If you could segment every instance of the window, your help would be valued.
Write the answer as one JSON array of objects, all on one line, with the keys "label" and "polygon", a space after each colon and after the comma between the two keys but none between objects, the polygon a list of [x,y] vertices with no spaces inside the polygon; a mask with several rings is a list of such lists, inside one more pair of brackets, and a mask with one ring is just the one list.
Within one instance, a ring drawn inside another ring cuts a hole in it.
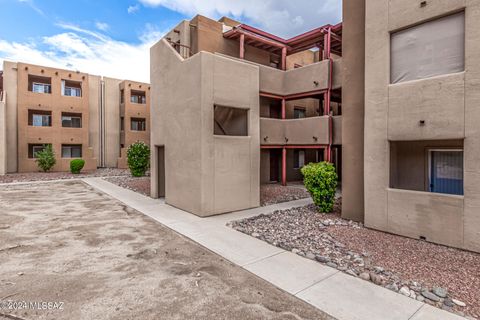
[{"label": "window", "polygon": [[235,108],[231,107],[227,107],[215,105],[214,108],[214,135],[242,136],[248,136],[248,109]]},{"label": "window", "polygon": [[305,151],[303,150],[294,150],[294,169],[298,169],[304,166],[305,164]]},{"label": "window", "polygon": [[28,110],[28,125],[38,127],[48,127],[52,125],[51,115],[51,111],[33,110]]},{"label": "window", "polygon": [[123,131],[124,131],[124,117],[120,117],[120,130]]},{"label": "window", "polygon": [[270,55],[270,59],[269,63],[270,67],[278,69],[280,64],[280,57],[277,55]]},{"label": "window", "polygon": [[146,122],[144,118],[131,118],[131,130],[134,131],[145,131],[146,129]]},{"label": "window", "polygon": [[303,108],[295,107],[294,110],[294,119],[305,118],[306,116],[306,112],[305,108]]},{"label": "window", "polygon": [[62,158],[78,158],[82,157],[82,145],[62,145]]},{"label": "window", "polygon": [[28,144],[28,158],[37,158],[37,153],[44,150],[44,149],[46,145],[42,144]]},{"label": "window", "polygon": [[439,75],[464,71],[465,41],[465,14],[462,12],[425,23],[391,34],[391,83],[395,83],[431,77]]},{"label": "window", "polygon": [[463,150],[459,149],[431,149],[429,152],[429,191],[432,192],[461,195],[464,193],[463,184]]},{"label": "window", "polygon": [[83,127],[82,126],[82,114],[74,113],[62,113],[62,127],[79,128]]},{"label": "window", "polygon": [[146,100],[145,91],[143,91],[131,90],[131,102],[133,103],[142,104],[146,104]]},{"label": "window", "polygon": [[124,90],[123,88],[120,92],[120,103],[124,103]]},{"label": "window", "polygon": [[51,78],[39,76],[32,75],[28,75],[28,90],[32,92],[37,93],[51,94]]},{"label": "window", "polygon": [[77,97],[82,97],[81,82],[65,80],[62,80],[62,95],[66,96]]}]

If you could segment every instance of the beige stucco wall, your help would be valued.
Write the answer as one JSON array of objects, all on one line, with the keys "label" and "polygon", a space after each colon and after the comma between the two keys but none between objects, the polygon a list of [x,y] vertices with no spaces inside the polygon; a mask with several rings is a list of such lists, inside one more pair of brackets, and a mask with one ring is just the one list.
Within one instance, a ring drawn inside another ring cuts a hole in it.
[{"label": "beige stucco wall", "polygon": [[[473,0],[441,0],[429,3],[422,9],[415,0],[396,0],[388,2],[381,0],[367,0],[366,5],[365,114],[365,222],[366,226],[414,237],[423,236],[432,241],[476,251],[480,251],[480,183],[480,164],[478,160],[480,147],[480,132],[478,128],[480,96],[478,88],[480,81],[480,27],[480,2]],[[398,84],[390,85],[390,32],[462,10],[465,8],[465,72]],[[396,190],[388,190],[389,176],[389,139],[419,140],[426,139],[464,139],[464,196],[433,195],[427,192]],[[418,121],[425,120],[425,126],[420,128]],[[451,227],[453,234],[444,230]],[[410,221],[416,221],[416,226],[412,226]]]},{"label": "beige stucco wall", "polygon": [[298,119],[288,119],[284,120],[280,119],[264,118],[260,118],[260,137],[263,145],[325,145],[329,143],[328,137],[329,133],[328,116],[316,116],[318,117],[313,117]]},{"label": "beige stucco wall", "polygon": [[[364,101],[365,83],[364,79],[365,71],[365,0],[348,1],[343,0],[342,58],[342,105],[345,106],[342,111],[342,121],[334,121],[334,129],[341,125],[341,138],[347,141],[342,146],[342,217],[363,222],[364,215]],[[334,143],[337,143],[338,136],[334,134]],[[334,65],[334,76],[339,66]]]},{"label": "beige stucco wall", "polygon": [[94,156],[97,161],[96,167],[102,167],[102,154],[100,146],[101,134],[100,126],[101,112],[101,82],[102,80],[100,76],[88,75],[89,105],[89,138],[90,146],[92,147]]},{"label": "beige stucco wall", "polygon": [[[164,39],[151,48],[151,90],[152,98],[151,115],[152,169],[152,196],[157,197],[156,146],[165,145],[166,189],[166,202],[172,205],[202,216],[259,206],[259,172],[260,160],[258,82],[258,67],[202,52],[186,60],[182,59]],[[232,107],[248,109],[249,137],[213,136],[213,108],[215,104]],[[237,90],[231,90],[232,84]]]},{"label": "beige stucco wall", "polygon": [[6,94],[0,94],[0,175],[3,175],[7,173],[7,136],[6,107],[4,97]]},{"label": "beige stucco wall", "polygon": [[7,173],[16,172],[18,167],[17,158],[17,85],[18,80],[17,73],[17,63],[4,61],[3,70],[3,85],[5,94],[6,116],[6,128],[7,148],[6,146],[7,154]]}]

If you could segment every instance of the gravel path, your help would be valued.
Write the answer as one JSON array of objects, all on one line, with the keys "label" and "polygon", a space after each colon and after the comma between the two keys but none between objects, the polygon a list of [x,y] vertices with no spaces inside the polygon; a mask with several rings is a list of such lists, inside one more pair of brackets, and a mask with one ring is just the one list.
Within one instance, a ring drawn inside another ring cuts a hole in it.
[{"label": "gravel path", "polygon": [[46,172],[16,173],[12,173],[4,175],[0,175],[0,183],[28,182],[31,181],[44,181],[64,179],[82,178],[89,177],[123,176],[130,175],[130,171],[126,169],[108,168],[100,168],[94,171],[83,171],[79,174],[73,174],[69,172]]},{"label": "gravel path", "polygon": [[237,230],[251,235],[274,245],[338,269],[349,274],[388,288],[405,295],[449,311],[475,318],[480,318],[480,254],[474,253],[373,230],[366,228],[361,224],[346,220],[340,218],[341,199],[339,199],[332,214],[320,214],[313,205],[276,212],[230,223],[231,226]]},{"label": "gravel path", "polygon": [[302,184],[296,183],[292,183],[292,184],[285,186],[278,184],[262,184],[260,187],[260,192],[261,206],[265,206],[283,202],[291,201],[306,198],[310,196]]},{"label": "gravel path", "polygon": [[107,177],[103,179],[119,186],[150,197],[150,177],[144,176],[146,177],[135,177],[130,176],[126,177]]}]

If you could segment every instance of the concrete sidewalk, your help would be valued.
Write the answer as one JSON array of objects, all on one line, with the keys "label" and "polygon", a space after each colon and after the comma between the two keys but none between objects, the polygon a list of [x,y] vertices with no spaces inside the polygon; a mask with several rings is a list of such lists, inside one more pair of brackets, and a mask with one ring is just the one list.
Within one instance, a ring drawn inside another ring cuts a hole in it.
[{"label": "concrete sidewalk", "polygon": [[235,220],[311,203],[311,199],[305,199],[205,218],[201,218],[166,204],[161,200],[153,199],[115,185],[100,178],[85,178],[81,180],[152,218],[258,276],[340,320],[459,320],[464,318],[428,305],[360,279],[348,275],[337,270],[276,247],[230,228],[225,225],[228,221]]}]

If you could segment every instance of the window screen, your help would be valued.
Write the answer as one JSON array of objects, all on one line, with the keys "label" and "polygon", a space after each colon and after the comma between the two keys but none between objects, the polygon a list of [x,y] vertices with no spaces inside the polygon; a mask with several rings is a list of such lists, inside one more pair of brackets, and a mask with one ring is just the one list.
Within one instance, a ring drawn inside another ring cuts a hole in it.
[{"label": "window screen", "polygon": [[465,21],[464,12],[462,12],[432,21],[391,34],[391,83],[396,83],[464,71],[465,33]]},{"label": "window screen", "polygon": [[436,192],[441,193],[463,195],[463,150],[430,150],[430,172],[429,187],[431,192]]}]

